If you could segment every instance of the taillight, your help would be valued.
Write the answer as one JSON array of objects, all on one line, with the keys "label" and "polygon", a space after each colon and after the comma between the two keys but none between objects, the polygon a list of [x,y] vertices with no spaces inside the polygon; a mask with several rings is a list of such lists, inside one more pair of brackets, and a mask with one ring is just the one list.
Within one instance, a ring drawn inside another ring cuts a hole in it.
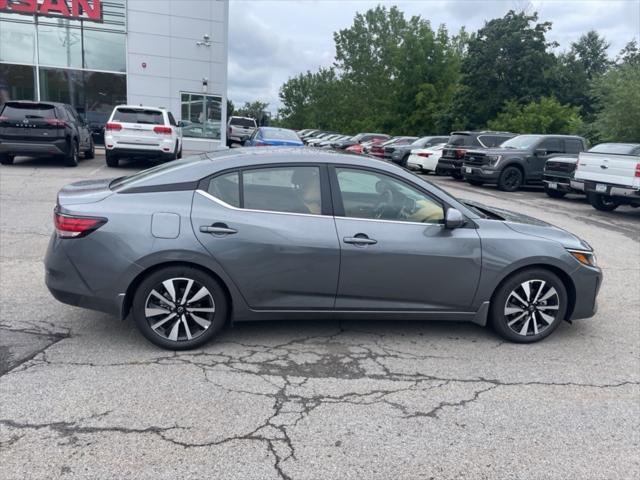
[{"label": "taillight", "polygon": [[456,149],[455,152],[455,156],[458,158],[464,157],[466,151],[463,149]]},{"label": "taillight", "polygon": [[122,125],[118,123],[111,122],[107,122],[105,126],[105,130],[109,130],[118,131],[122,129]]},{"label": "taillight", "polygon": [[59,237],[64,238],[75,238],[88,235],[90,233],[106,223],[108,219],[96,217],[87,217],[62,214],[54,210],[54,223],[56,231]]},{"label": "taillight", "polygon": [[421,152],[417,154],[419,156],[424,157],[428,157],[432,154],[430,153],[425,152]]},{"label": "taillight", "polygon": [[172,132],[172,128],[170,127],[159,125],[153,127],[153,131],[156,133],[163,134],[171,134]]},{"label": "taillight", "polygon": [[640,163],[637,163],[635,169],[635,177],[640,177]]},{"label": "taillight", "polygon": [[45,120],[47,124],[58,127],[66,127],[67,123],[63,120],[55,118],[47,118]]}]

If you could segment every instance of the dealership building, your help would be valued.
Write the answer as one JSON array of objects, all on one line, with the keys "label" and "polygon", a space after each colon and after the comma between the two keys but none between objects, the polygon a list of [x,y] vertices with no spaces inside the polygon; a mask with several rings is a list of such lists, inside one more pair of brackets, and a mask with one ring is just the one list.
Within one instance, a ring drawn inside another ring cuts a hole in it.
[{"label": "dealership building", "polygon": [[0,103],[10,100],[58,101],[71,104],[90,121],[104,121],[115,105],[128,103],[168,108],[182,122],[185,150],[209,150],[225,142],[225,125],[227,97],[228,13],[228,0],[0,0]]}]

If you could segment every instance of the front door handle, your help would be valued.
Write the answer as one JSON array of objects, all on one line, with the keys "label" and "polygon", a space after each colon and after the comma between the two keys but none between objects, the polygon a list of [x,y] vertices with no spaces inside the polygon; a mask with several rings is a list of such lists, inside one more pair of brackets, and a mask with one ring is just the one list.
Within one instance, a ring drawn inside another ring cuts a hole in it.
[{"label": "front door handle", "polygon": [[344,237],[343,239],[344,243],[364,246],[365,245],[370,245],[377,244],[377,240],[369,238],[367,235],[359,233],[352,237]]},{"label": "front door handle", "polygon": [[208,233],[216,235],[228,235],[237,233],[237,229],[229,228],[225,223],[215,223],[212,225],[204,225],[199,228],[200,232],[204,233]]}]

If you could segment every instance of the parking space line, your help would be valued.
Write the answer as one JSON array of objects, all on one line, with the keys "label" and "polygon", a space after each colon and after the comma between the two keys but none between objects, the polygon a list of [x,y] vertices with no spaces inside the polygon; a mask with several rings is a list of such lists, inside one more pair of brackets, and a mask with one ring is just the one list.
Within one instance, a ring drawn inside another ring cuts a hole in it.
[{"label": "parking space line", "polygon": [[103,165],[95,169],[90,172],[89,171],[89,176],[92,176],[101,170],[105,168],[106,165]]}]

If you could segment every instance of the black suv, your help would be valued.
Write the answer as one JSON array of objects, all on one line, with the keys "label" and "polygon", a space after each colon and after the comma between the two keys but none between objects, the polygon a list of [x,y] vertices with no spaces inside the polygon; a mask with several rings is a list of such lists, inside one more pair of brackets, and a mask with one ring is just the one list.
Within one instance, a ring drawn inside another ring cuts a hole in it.
[{"label": "black suv", "polygon": [[463,175],[461,170],[465,154],[468,149],[479,149],[496,147],[507,140],[516,136],[516,134],[507,132],[483,131],[460,131],[456,132],[452,132],[444,149],[441,157],[438,163],[436,173],[450,175],[456,179],[461,180]]},{"label": "black suv", "polygon": [[15,156],[50,156],[63,158],[66,165],[71,166],[78,166],[80,151],[87,158],[93,158],[95,153],[94,144],[91,133],[86,123],[70,105],[52,102],[10,101],[0,106],[0,163],[4,165],[12,164]]},{"label": "black suv", "polygon": [[557,135],[520,135],[507,141],[497,149],[470,150],[466,152],[462,171],[465,179],[473,185],[481,185],[485,183],[497,183],[499,189],[505,191],[514,191],[519,189],[523,184],[542,183],[544,167],[547,160],[557,154],[574,154],[583,151],[588,147],[585,139],[579,136]]}]

